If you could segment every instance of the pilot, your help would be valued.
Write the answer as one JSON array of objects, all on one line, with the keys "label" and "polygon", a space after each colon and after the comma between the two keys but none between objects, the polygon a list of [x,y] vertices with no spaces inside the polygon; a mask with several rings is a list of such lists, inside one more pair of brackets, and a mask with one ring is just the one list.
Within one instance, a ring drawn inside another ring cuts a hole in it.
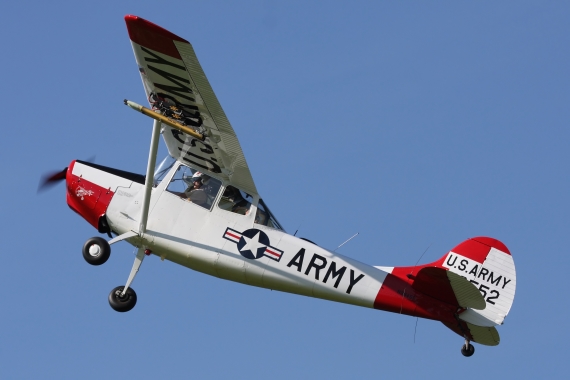
[{"label": "pilot", "polygon": [[188,187],[188,188],[185,192],[187,199],[192,202],[201,206],[205,207],[209,206],[207,204],[208,198],[204,190],[203,186],[202,173],[196,172],[192,177],[192,186]]},{"label": "pilot", "polygon": [[216,195],[217,194],[220,187],[219,184],[217,187],[215,181],[212,181],[209,175],[203,174],[202,175],[202,187],[206,193],[207,194],[212,197]]},{"label": "pilot", "polygon": [[203,187],[203,183],[201,178],[197,178],[193,180],[193,185],[191,190],[195,190],[199,189]]}]

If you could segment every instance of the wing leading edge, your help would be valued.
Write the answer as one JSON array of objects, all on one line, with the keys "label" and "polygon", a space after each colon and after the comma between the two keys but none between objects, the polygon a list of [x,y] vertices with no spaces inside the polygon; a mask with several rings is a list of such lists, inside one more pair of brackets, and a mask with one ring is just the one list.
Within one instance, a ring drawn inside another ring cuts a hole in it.
[{"label": "wing leading edge", "polygon": [[258,193],[237,137],[209,83],[190,43],[174,34],[148,21],[134,15],[126,15],[125,19],[138,67],[149,102],[153,109],[159,110],[165,115],[192,128],[205,136],[204,142],[170,127],[165,127],[163,137],[170,154],[178,160],[198,166],[204,172],[224,178],[234,185],[253,195]]}]

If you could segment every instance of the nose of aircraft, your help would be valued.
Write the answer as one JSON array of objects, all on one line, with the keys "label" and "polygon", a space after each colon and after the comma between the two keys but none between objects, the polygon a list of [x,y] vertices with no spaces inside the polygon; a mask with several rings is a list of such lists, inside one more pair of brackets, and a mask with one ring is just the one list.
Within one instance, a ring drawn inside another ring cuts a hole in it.
[{"label": "nose of aircraft", "polygon": [[[68,166],[61,171],[52,171],[46,172],[40,177],[40,181],[38,187],[37,193],[39,193],[49,189],[66,178]],[[87,159],[86,162],[91,162],[91,163],[95,161],[95,155],[93,155]]]}]

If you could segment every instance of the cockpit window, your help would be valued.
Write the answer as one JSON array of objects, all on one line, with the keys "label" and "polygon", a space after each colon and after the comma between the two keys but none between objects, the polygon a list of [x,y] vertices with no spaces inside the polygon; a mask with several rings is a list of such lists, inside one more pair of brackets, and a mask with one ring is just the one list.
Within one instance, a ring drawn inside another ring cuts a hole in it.
[{"label": "cockpit window", "polygon": [[283,230],[283,229],[276,219],[271,213],[265,204],[260,198],[255,218],[255,223],[267,226],[276,229]]},{"label": "cockpit window", "polygon": [[166,190],[178,196],[183,199],[205,208],[210,209],[213,202],[221,186],[221,182],[218,180],[184,165],[180,165],[172,179]]},{"label": "cockpit window", "polygon": [[251,204],[252,200],[252,196],[230,185],[226,187],[224,192],[218,204],[218,207],[224,210],[244,215],[248,214]]},{"label": "cockpit window", "polygon": [[175,159],[169,155],[167,155],[157,166],[155,170],[154,177],[154,181],[153,186],[156,187],[161,183],[164,178],[168,173],[172,167],[176,162],[176,159]]}]

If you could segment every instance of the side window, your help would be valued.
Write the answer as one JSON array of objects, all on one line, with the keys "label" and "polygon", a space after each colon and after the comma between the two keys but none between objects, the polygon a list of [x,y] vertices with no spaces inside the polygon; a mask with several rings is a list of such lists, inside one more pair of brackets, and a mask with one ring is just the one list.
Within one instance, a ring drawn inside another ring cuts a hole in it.
[{"label": "side window", "polygon": [[252,196],[230,185],[226,187],[224,192],[218,204],[218,207],[224,210],[244,215],[248,214],[251,204],[252,200]]},{"label": "side window", "polygon": [[221,182],[216,179],[183,165],[180,165],[166,190],[178,196],[182,199],[188,201],[205,208],[210,209],[213,202],[221,186]]},{"label": "side window", "polygon": [[260,199],[259,201],[255,218],[255,223],[267,226],[275,229],[284,230],[280,225],[276,219],[271,213],[265,203]]}]

